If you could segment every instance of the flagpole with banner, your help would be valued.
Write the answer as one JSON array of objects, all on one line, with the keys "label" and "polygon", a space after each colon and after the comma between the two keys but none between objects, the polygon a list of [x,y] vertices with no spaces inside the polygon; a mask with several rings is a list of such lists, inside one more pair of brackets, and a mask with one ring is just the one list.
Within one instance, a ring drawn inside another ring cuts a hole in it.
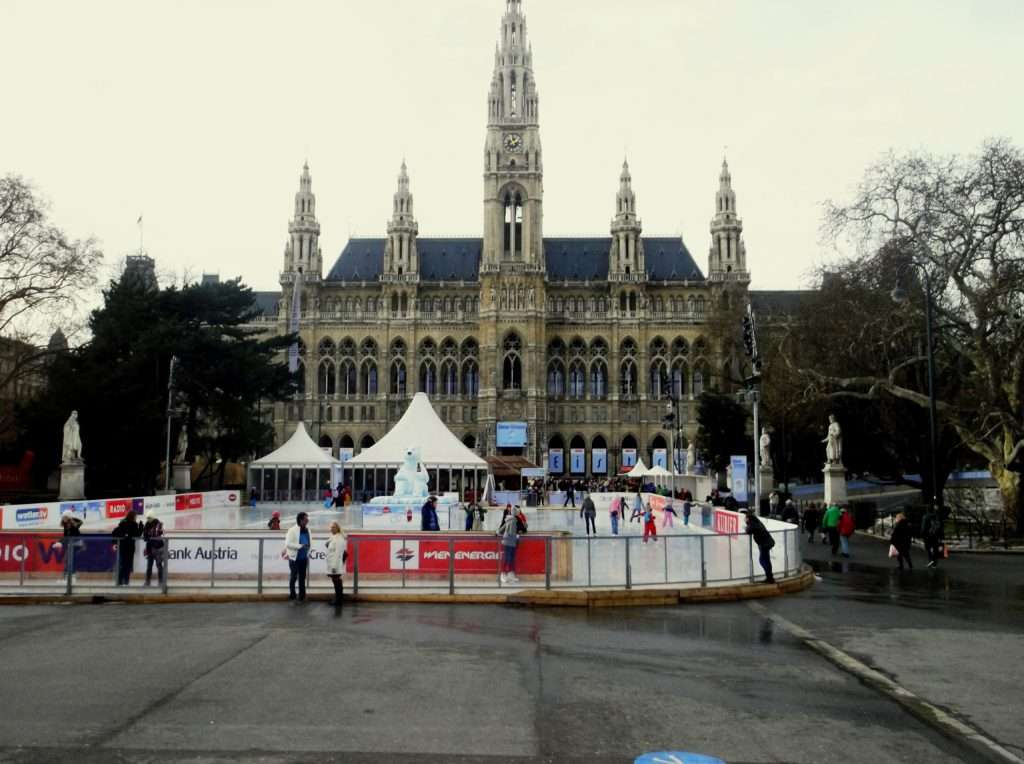
[{"label": "flagpole with banner", "polygon": [[[290,316],[288,330],[290,334],[295,334],[299,331],[301,315],[301,296],[302,272],[299,268],[295,276]],[[298,338],[289,346],[288,359],[288,364],[289,372],[294,374],[298,371],[299,351]]]}]

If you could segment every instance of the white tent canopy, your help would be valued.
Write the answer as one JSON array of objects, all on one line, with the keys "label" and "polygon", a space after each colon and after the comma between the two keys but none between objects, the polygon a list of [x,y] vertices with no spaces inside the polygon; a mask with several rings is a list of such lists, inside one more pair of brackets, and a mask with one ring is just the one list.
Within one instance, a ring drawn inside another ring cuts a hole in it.
[{"label": "white tent canopy", "polygon": [[346,462],[346,468],[361,467],[390,467],[402,465],[406,450],[419,447],[421,463],[428,467],[440,466],[461,469],[488,469],[487,462],[466,446],[453,434],[438,416],[425,393],[417,393],[403,416],[385,436],[377,443]]},{"label": "white tent canopy", "polygon": [[656,466],[647,470],[644,476],[649,477],[673,477],[673,473],[660,466]]},{"label": "white tent canopy", "polygon": [[275,451],[253,462],[251,466],[257,467],[268,466],[323,466],[340,465],[341,462],[322,450],[312,439],[306,429],[304,423],[300,421],[295,431],[289,440]]},{"label": "white tent canopy", "polygon": [[626,475],[626,477],[633,478],[639,478],[648,474],[648,469],[641,458],[636,464]]}]

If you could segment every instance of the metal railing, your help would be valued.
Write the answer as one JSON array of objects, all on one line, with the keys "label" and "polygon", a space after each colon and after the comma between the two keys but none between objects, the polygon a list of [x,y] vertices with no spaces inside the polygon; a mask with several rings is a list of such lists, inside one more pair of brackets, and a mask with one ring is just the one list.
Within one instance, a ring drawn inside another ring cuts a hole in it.
[{"label": "metal railing", "polygon": [[[665,533],[646,540],[642,535],[575,536],[564,533],[524,534],[512,558],[511,577],[505,576],[507,553],[501,539],[492,533],[364,533],[349,535],[345,580],[350,591],[420,590],[446,593],[536,589],[704,587],[735,583],[753,583],[765,577],[758,561],[759,551],[749,534]],[[292,564],[282,556],[283,536],[241,531],[232,535],[176,534],[163,537],[164,546],[144,555],[145,540],[138,540],[131,566],[122,567],[122,556],[129,548],[111,536],[84,535],[58,550],[52,545],[64,539],[15,534],[21,541],[5,548],[8,564],[0,569],[0,593],[93,594],[129,590],[169,593],[202,590],[259,593],[288,590]],[[776,543],[770,554],[775,576],[782,579],[800,571],[799,529],[769,531]],[[315,533],[306,575],[308,590],[321,593],[332,591],[326,568],[324,533]],[[51,546],[29,549],[29,543]],[[146,579],[146,568],[151,567],[152,578]]]}]

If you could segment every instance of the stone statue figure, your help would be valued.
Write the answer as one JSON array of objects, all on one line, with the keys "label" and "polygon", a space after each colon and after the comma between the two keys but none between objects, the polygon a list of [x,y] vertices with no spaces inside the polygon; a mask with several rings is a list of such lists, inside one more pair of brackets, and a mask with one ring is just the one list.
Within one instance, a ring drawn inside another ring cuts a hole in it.
[{"label": "stone statue figure", "polygon": [[829,424],[826,438],[822,442],[826,444],[826,454],[827,464],[842,464],[842,434],[840,426],[834,415],[829,415]]},{"label": "stone statue figure", "polygon": [[188,447],[188,438],[187,427],[182,426],[177,440],[176,453],[174,460],[177,463],[186,463],[186,455]]},{"label": "stone statue figure", "polygon": [[694,442],[691,440],[687,448],[687,470],[688,474],[693,474],[696,466],[696,450]]},{"label": "stone statue figure", "polygon": [[63,428],[62,463],[73,463],[82,461],[82,444],[80,434],[77,411],[72,411]]},{"label": "stone statue figure", "polygon": [[772,467],[772,461],[770,451],[771,438],[766,427],[762,428],[759,444],[760,446],[760,463],[762,467]]}]

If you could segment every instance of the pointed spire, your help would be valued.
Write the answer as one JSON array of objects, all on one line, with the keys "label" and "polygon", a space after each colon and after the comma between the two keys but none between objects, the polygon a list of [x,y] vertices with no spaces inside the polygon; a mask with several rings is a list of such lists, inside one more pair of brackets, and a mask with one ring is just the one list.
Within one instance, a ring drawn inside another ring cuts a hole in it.
[{"label": "pointed spire", "polygon": [[723,157],[722,167],[720,175],[720,184],[723,189],[731,188],[731,175],[728,164],[727,159]]},{"label": "pointed spire", "polygon": [[393,222],[402,222],[407,219],[411,219],[413,214],[413,197],[410,191],[410,182],[406,160],[403,156],[398,180],[398,186],[394,197]]}]

